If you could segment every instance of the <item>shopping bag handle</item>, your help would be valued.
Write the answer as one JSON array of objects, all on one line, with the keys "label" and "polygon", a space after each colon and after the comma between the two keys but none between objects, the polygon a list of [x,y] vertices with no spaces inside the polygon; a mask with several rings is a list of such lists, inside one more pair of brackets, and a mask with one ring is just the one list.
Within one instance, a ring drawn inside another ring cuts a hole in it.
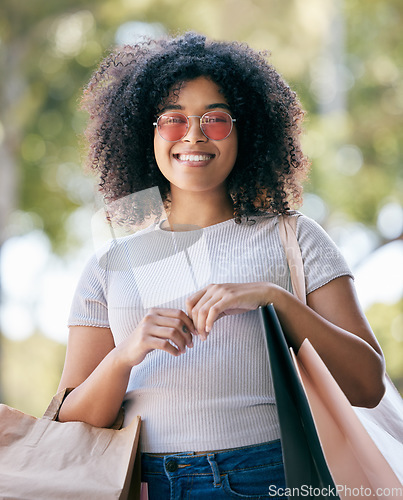
[{"label": "shopping bag handle", "polygon": [[[59,412],[62,405],[65,399],[74,389],[72,388],[66,388],[54,395],[51,401],[42,418],[45,419],[55,421],[58,419]],[[113,425],[109,428],[117,430],[121,429],[123,426],[125,413],[123,407],[121,407]]]},{"label": "shopping bag handle", "polygon": [[63,402],[67,396],[73,389],[71,388],[67,388],[54,395],[51,401],[42,418],[52,420],[54,421],[57,420],[61,406],[62,406]]},{"label": "shopping bag handle", "polygon": [[296,226],[299,214],[294,215],[280,215],[278,221],[280,238],[285,252],[290,272],[291,281],[294,294],[300,301],[306,304],[306,290],[304,270],[301,249],[298,242]]}]

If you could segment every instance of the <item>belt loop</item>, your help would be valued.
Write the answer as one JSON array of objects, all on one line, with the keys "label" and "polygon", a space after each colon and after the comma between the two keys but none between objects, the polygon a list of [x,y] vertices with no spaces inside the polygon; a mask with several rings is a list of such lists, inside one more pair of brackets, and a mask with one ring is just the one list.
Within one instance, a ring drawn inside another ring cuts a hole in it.
[{"label": "belt loop", "polygon": [[207,459],[211,467],[213,474],[214,483],[214,487],[220,487],[221,485],[221,481],[220,472],[216,461],[215,460],[215,455],[211,453],[210,453],[208,454],[207,455]]}]

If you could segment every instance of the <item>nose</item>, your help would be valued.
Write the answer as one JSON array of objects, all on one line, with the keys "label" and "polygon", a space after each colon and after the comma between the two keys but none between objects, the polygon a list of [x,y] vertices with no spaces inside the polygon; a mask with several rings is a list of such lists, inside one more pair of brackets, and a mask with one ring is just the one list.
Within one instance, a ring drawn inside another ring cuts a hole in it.
[{"label": "nose", "polygon": [[185,142],[193,143],[202,142],[206,142],[208,139],[203,133],[200,126],[200,116],[193,115],[188,116],[189,124],[189,128],[185,136],[182,140]]}]

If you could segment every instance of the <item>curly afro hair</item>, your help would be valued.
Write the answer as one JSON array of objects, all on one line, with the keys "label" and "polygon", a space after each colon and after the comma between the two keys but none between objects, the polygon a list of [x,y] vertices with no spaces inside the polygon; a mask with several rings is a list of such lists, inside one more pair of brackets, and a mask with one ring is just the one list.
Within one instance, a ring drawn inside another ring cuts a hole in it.
[{"label": "curly afro hair", "polygon": [[[91,79],[83,94],[82,107],[90,116],[85,133],[88,144],[87,164],[100,174],[100,189],[107,203],[158,185],[164,204],[169,206],[170,184],[157,167],[153,147],[154,129],[153,125],[160,109],[174,89],[180,89],[181,83],[203,76],[208,77],[220,87],[235,117],[238,136],[238,153],[235,165],[227,180],[227,189],[233,201],[235,220],[240,222],[243,217],[263,212],[284,213],[301,203],[302,185],[310,164],[301,151],[299,136],[304,113],[295,94],[267,61],[265,53],[260,53],[241,43],[208,40],[205,36],[191,32],[174,38],[168,37],[157,40],[146,40],[117,49],[103,60]],[[132,207],[129,217],[132,221],[141,222],[149,215],[144,207]]]}]

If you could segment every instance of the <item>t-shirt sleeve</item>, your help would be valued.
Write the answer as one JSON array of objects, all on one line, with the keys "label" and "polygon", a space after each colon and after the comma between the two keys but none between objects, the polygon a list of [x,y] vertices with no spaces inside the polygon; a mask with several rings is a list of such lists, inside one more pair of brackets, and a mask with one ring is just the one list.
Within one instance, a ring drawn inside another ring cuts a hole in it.
[{"label": "t-shirt sleeve", "polygon": [[342,276],[349,276],[354,279],[353,275],[346,261],[337,246],[320,225],[313,220],[303,215],[298,217],[297,226],[297,237],[300,245],[304,266],[306,285],[306,293],[308,294],[335,279]]},{"label": "t-shirt sleeve", "polygon": [[108,311],[106,293],[106,282],[105,255],[101,258],[95,254],[88,262],[83,271],[75,291],[68,319],[68,326],[86,326],[109,327]]}]

